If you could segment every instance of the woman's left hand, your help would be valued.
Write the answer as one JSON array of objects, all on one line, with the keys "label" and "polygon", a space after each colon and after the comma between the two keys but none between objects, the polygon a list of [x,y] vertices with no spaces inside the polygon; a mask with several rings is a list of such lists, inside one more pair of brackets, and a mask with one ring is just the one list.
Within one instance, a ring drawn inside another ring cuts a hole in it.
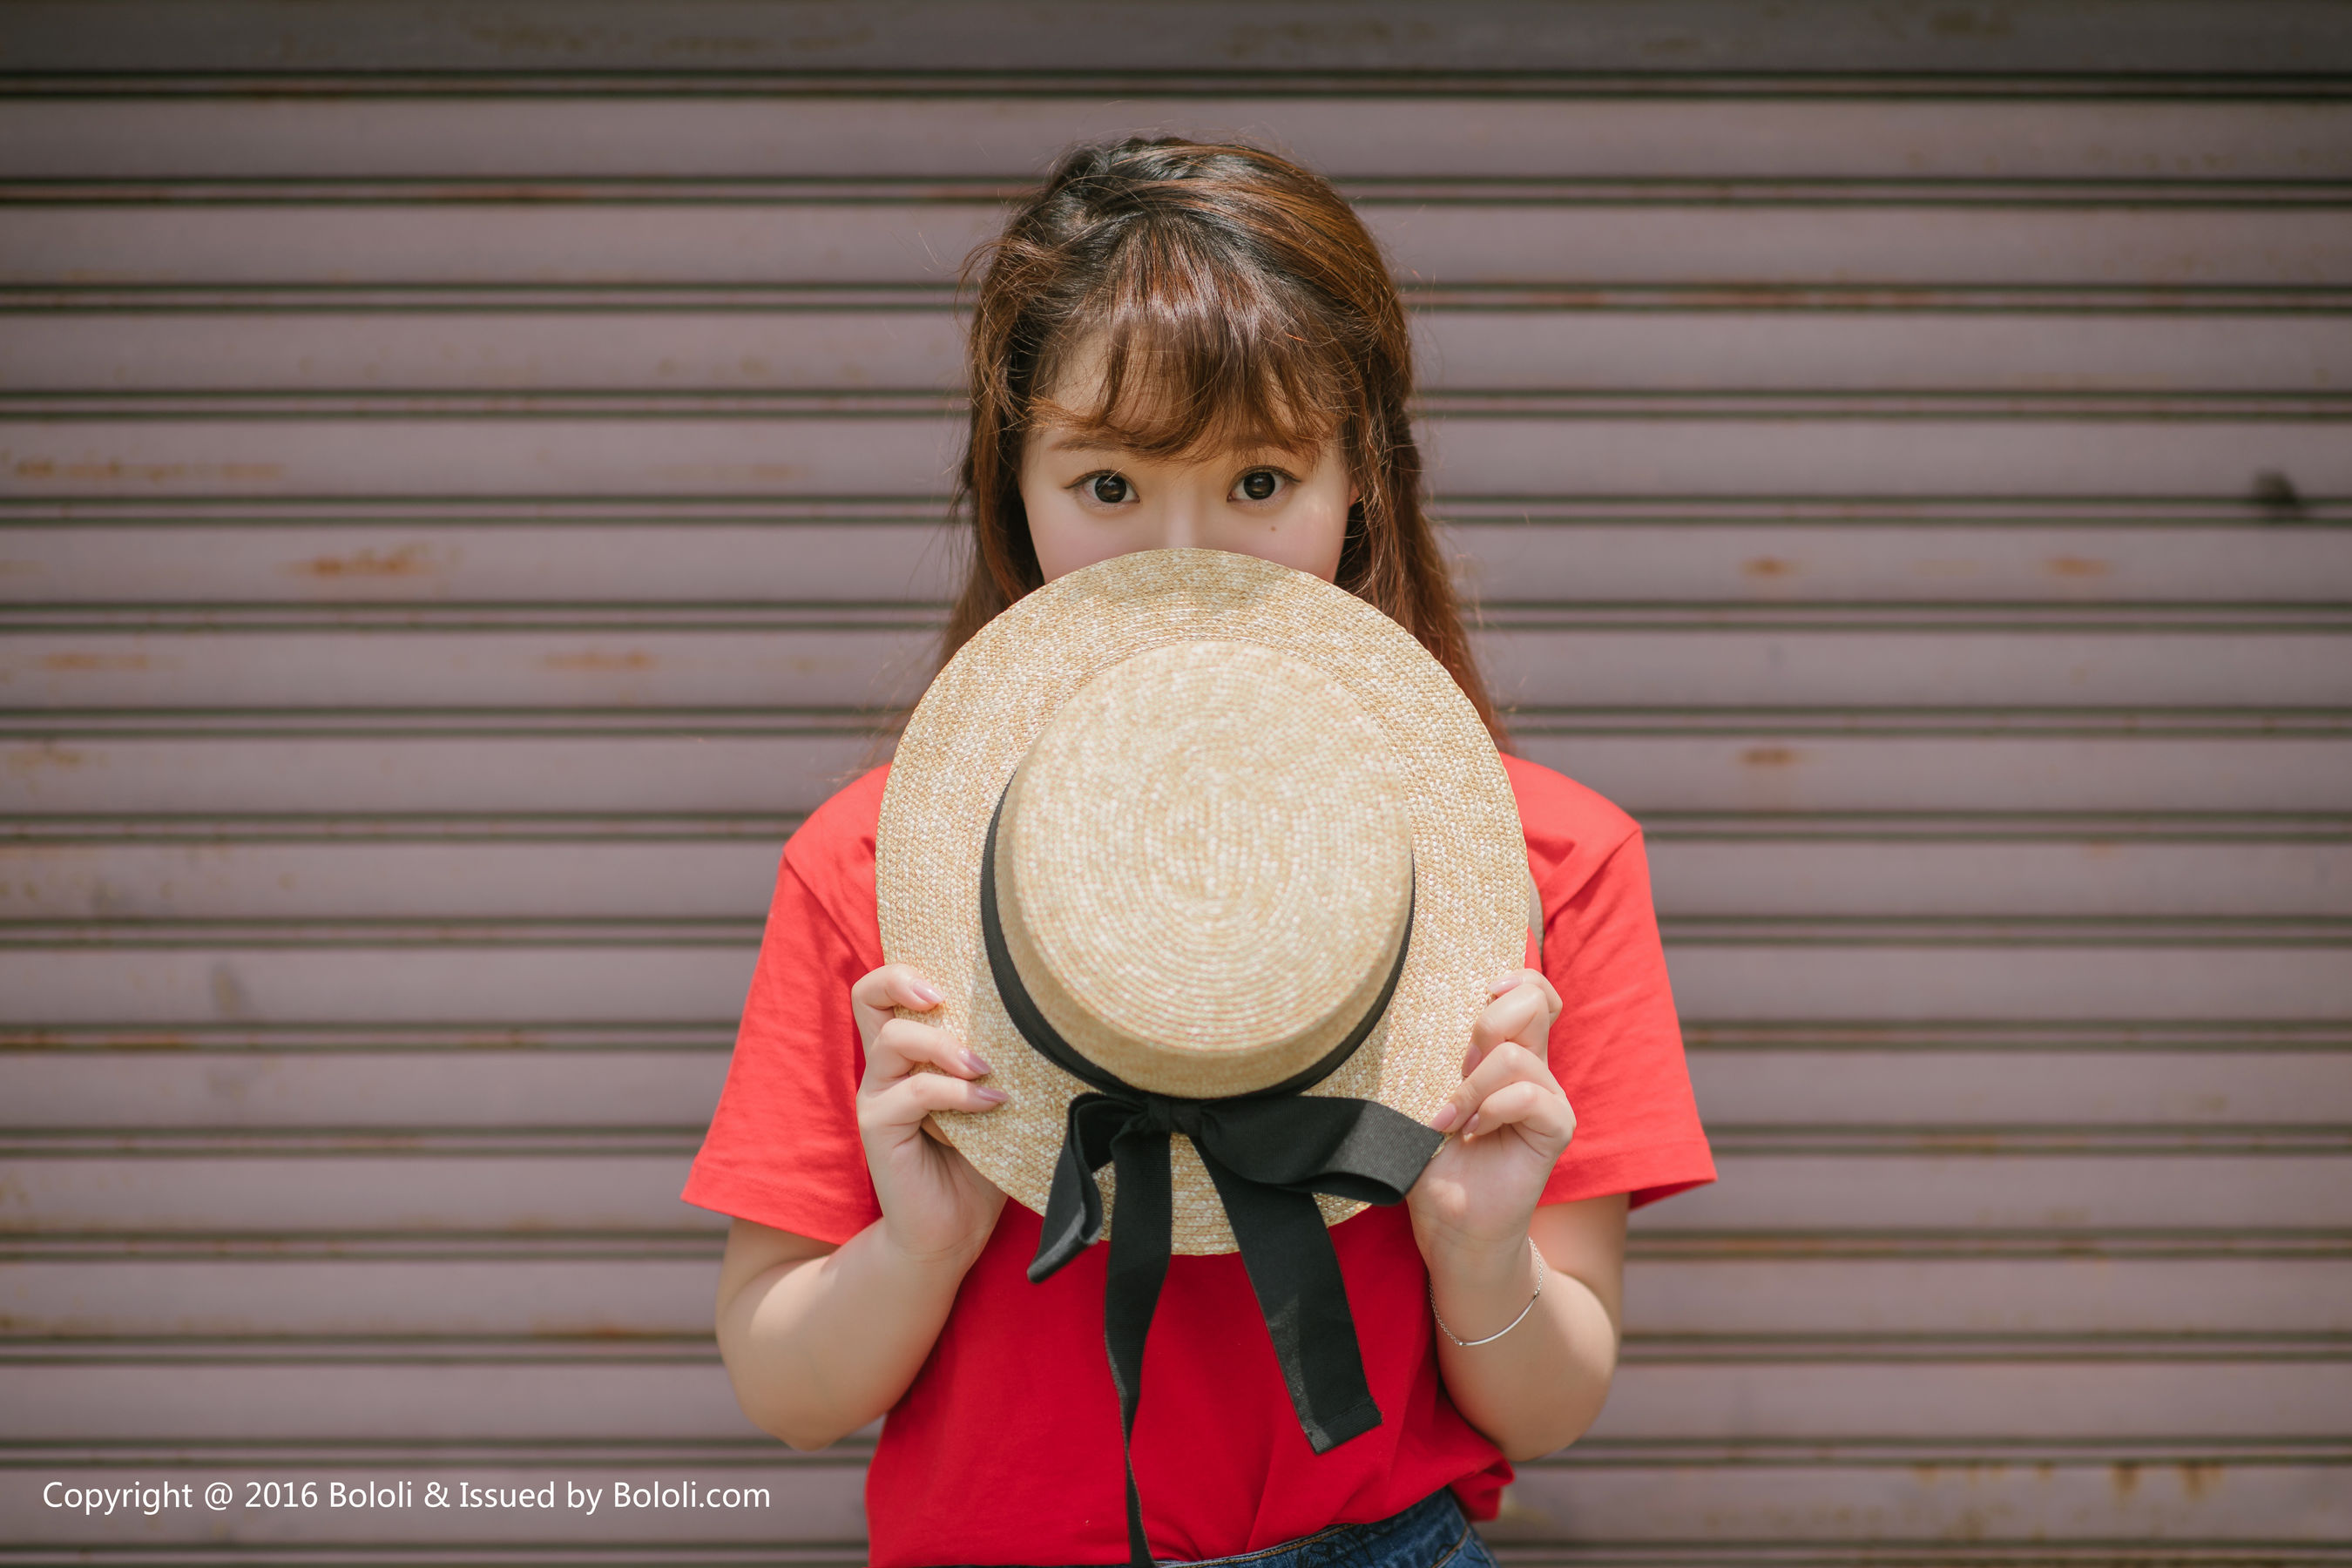
[{"label": "woman's left hand", "polygon": [[1507,1249],[1520,1251],[1544,1185],[1574,1131],[1575,1114],[1547,1061],[1548,1033],[1562,1009],[1558,993],[1539,972],[1524,968],[1494,982],[1489,1004],[1475,1025],[1463,1082],[1429,1121],[1436,1131],[1452,1133],[1408,1194],[1408,1206],[1422,1251],[1434,1265],[1442,1252],[1475,1256]]}]

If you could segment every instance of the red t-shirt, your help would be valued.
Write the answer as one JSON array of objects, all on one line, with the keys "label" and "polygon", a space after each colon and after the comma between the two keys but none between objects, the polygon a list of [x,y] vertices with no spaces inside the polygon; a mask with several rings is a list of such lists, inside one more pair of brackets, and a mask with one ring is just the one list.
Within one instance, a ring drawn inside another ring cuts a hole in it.
[{"label": "red t-shirt", "polygon": [[[1443,1388],[1421,1260],[1403,1205],[1366,1210],[1331,1231],[1381,1426],[1318,1457],[1301,1433],[1239,1256],[1173,1258],[1149,1341],[1132,1457],[1153,1556],[1190,1561],[1264,1550],[1336,1524],[1382,1520],[1450,1484],[1475,1518],[1491,1518],[1511,1467],[1454,1407]],[[1103,1346],[1104,1246],[1097,1245],[1041,1285],[1024,1278],[1039,1237],[1040,1216],[1009,1202],[916,1381],[887,1417],[866,1488],[873,1566],[1120,1563],[1128,1560],[1118,1408]],[[856,1127],[854,1097],[865,1063],[848,998],[853,981],[880,964],[873,848],[887,767],[876,769],[827,800],[789,841],[728,1079],[683,1197],[695,1205],[831,1243],[844,1243],[879,1215]],[[1689,1086],[1636,824],[1596,794],[1538,764],[1506,756],[1544,910],[1543,967],[1566,1005],[1549,1041],[1549,1060],[1578,1116],[1577,1131],[1542,1194],[1546,1204],[1627,1193],[1636,1205],[1714,1178]]]}]

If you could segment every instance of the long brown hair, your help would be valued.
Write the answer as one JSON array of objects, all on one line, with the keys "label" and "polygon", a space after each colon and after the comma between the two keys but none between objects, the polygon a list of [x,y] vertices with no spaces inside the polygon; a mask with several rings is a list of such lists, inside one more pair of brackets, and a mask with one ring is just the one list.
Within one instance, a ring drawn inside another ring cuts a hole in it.
[{"label": "long brown hair", "polygon": [[969,352],[971,427],[956,501],[970,510],[973,541],[967,577],[942,637],[942,663],[1001,610],[1043,583],[1018,484],[1023,443],[1074,349],[1100,340],[1104,370],[1092,410],[1051,406],[1051,414],[1155,457],[1236,444],[1308,451],[1335,437],[1361,499],[1350,511],[1336,581],[1407,628],[1453,675],[1501,746],[1508,743],[1472,655],[1453,587],[1421,500],[1422,463],[1410,425],[1412,344],[1404,310],[1375,243],[1345,199],[1323,178],[1285,159],[1248,146],[1134,139],[1068,153],[1002,233],[966,260],[964,282],[976,285]]}]

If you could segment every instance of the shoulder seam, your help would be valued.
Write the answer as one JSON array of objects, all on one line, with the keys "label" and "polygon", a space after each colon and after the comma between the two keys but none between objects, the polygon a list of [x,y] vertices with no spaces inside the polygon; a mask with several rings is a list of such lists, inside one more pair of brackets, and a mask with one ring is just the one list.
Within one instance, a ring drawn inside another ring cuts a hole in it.
[{"label": "shoulder seam", "polygon": [[[1627,846],[1644,837],[1640,824],[1628,816],[1628,829],[1617,837],[1596,858],[1591,869],[1574,887],[1580,888],[1601,874]],[[1575,857],[1570,856],[1556,866],[1547,882],[1538,886],[1538,895],[1548,914],[1553,901],[1551,895],[1564,870],[1574,862]],[[1573,888],[1563,890],[1562,899],[1573,894]]]},{"label": "shoulder seam", "polygon": [[856,935],[848,931],[834,910],[800,871],[790,854],[782,855],[782,870],[793,878],[811,903],[815,906],[837,937],[854,955],[859,943]]}]

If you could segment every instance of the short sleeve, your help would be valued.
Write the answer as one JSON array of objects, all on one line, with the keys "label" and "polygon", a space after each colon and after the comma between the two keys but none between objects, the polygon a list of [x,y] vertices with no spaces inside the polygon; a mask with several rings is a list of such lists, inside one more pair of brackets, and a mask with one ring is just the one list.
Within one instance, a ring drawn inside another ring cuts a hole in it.
[{"label": "short sleeve", "polygon": [[880,1215],[856,1125],[856,1093],[865,1064],[848,994],[853,983],[882,962],[872,898],[872,838],[880,790],[878,775],[867,775],[814,813],[786,847],[724,1088],[682,1195],[688,1204],[833,1244],[846,1242]]},{"label": "short sleeve", "polygon": [[1633,820],[1594,793],[1547,769],[1513,757],[1506,760],[1518,795],[1544,917],[1542,966],[1564,1005],[1549,1037],[1548,1058],[1577,1116],[1575,1133],[1542,1194],[1542,1203],[1559,1203],[1626,1193],[1634,1207],[1715,1180],[1716,1171],[1693,1095],[1654,908],[1643,837]]}]

